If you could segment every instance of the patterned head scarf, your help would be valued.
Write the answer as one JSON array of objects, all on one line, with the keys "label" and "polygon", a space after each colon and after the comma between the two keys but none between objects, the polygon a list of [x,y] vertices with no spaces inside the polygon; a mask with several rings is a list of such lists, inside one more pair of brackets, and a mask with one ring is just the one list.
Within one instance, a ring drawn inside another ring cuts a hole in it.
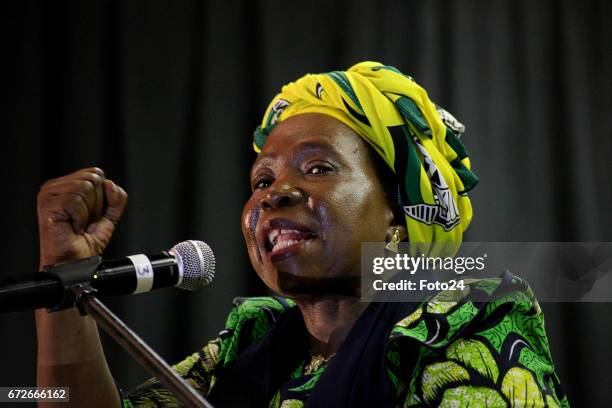
[{"label": "patterned head scarf", "polygon": [[276,124],[295,115],[315,112],[329,115],[343,122],[369,143],[393,171],[398,181],[398,201],[405,214],[408,238],[411,243],[461,244],[463,233],[471,223],[472,213],[471,203],[467,193],[477,184],[478,179],[470,169],[470,162],[467,151],[459,139],[465,128],[450,114],[433,103],[425,91],[410,77],[393,67],[370,61],[358,63],[346,71],[336,71],[320,74],[309,74],[284,86],[279,94],[275,96],[267,109],[261,124],[255,131],[253,145],[256,152],[260,152],[267,136]]}]

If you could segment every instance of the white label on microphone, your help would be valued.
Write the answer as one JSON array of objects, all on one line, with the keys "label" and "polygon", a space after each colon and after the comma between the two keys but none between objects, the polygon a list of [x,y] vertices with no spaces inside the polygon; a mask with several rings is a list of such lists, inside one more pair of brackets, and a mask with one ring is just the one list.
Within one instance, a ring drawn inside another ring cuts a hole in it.
[{"label": "white label on microphone", "polygon": [[134,265],[136,271],[137,283],[136,290],[132,293],[137,293],[148,292],[152,289],[154,276],[153,268],[147,256],[141,254],[129,256],[128,257]]}]

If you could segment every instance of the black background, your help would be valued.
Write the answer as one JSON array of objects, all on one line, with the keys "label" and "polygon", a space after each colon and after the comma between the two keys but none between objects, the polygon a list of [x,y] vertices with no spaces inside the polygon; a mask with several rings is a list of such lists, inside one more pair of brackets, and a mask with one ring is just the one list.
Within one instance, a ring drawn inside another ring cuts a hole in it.
[{"label": "black background", "polygon": [[[85,166],[98,165],[131,195],[127,212],[106,255],[113,256],[166,249],[180,241],[193,238],[209,242],[217,257],[218,273],[213,286],[193,294],[171,289],[109,301],[111,308],[169,361],[176,361],[199,348],[221,328],[234,296],[266,293],[250,267],[240,231],[239,213],[249,193],[248,172],[252,160],[251,135],[269,101],[282,85],[308,72],[344,69],[361,60],[379,60],[413,76],[440,103],[467,125],[465,140],[481,183],[472,193],[475,217],[466,241],[612,241],[611,179],[612,129],[612,4],[608,1],[325,1],[189,1],[10,1],[2,6],[3,99],[2,147],[2,275],[34,272],[38,265],[35,196],[41,182]],[[612,350],[612,304],[543,304],[554,362],[573,407],[599,407],[609,403]],[[0,385],[28,386],[35,385],[35,334],[32,312],[0,316]],[[116,379],[127,390],[148,377],[126,354],[105,339],[107,356]]]}]

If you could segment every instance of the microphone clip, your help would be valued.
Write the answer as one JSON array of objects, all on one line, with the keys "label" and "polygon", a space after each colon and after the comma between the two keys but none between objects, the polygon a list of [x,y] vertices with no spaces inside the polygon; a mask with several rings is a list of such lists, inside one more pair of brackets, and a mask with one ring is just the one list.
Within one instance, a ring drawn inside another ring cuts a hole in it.
[{"label": "microphone clip", "polygon": [[[74,306],[77,301],[84,293],[92,294],[96,290],[90,287],[92,277],[102,262],[102,258],[98,256],[88,258],[55,264],[44,268],[44,271],[54,277],[61,285],[63,289],[62,299],[59,303],[48,309],[49,312],[53,312],[63,310]],[[82,315],[83,311],[79,308]]]}]

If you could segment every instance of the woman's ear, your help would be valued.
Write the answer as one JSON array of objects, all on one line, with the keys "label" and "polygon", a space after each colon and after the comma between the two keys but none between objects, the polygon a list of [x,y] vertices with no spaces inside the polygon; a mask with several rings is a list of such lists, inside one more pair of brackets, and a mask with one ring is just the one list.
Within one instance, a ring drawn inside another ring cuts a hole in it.
[{"label": "woman's ear", "polygon": [[389,242],[391,241],[395,231],[397,231],[399,235],[399,241],[401,242],[406,240],[408,236],[406,227],[402,225],[390,225],[387,229],[386,241]]}]

